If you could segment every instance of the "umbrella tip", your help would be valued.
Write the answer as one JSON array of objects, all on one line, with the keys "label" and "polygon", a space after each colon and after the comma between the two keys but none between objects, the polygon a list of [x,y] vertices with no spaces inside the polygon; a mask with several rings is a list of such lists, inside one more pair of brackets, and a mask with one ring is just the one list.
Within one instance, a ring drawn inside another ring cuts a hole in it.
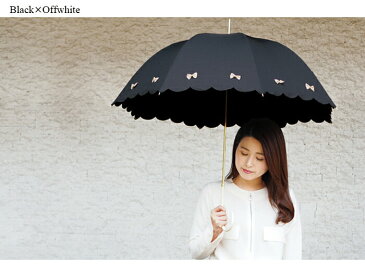
[{"label": "umbrella tip", "polygon": [[230,28],[231,24],[231,20],[229,17],[228,22],[228,34],[230,34],[230,32],[231,26]]}]

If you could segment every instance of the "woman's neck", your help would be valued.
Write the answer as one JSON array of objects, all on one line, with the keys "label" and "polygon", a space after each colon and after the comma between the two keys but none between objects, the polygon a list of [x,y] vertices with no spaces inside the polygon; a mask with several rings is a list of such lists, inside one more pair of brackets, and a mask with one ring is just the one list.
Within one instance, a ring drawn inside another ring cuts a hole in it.
[{"label": "woman's neck", "polygon": [[244,180],[238,175],[237,177],[233,179],[233,182],[239,187],[246,190],[252,191],[259,190],[265,187],[264,183],[261,178],[258,178],[254,180]]}]

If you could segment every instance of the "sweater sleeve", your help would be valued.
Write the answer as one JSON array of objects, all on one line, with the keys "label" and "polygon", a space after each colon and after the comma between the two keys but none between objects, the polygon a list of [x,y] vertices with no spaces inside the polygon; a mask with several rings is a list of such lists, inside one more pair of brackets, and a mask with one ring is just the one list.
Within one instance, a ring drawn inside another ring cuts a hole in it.
[{"label": "sweater sleeve", "polygon": [[286,236],[286,242],[283,255],[283,259],[288,260],[302,260],[302,238],[301,219],[300,214],[299,205],[294,194],[293,190],[290,189],[290,196],[292,200],[294,207],[295,212],[294,213],[294,218],[288,224],[288,230]]},{"label": "sweater sleeve", "polygon": [[211,241],[213,234],[213,228],[210,217],[210,213],[213,208],[210,204],[212,199],[211,193],[208,186],[205,186],[200,194],[196,208],[192,227],[190,232],[189,245],[190,252],[193,259],[204,259],[213,253],[216,248],[223,237],[224,231],[212,242]]}]

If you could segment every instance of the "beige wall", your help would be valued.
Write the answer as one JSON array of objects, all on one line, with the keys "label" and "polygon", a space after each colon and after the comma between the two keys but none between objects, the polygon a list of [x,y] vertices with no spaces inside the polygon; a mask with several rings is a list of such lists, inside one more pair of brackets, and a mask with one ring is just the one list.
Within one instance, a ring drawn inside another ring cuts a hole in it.
[{"label": "beige wall", "polygon": [[[195,206],[199,192],[206,182],[220,178],[222,136],[222,128],[200,130],[171,122],[136,120],[124,109],[109,106],[143,62],[163,47],[175,42],[188,39],[199,32],[227,33],[227,18],[0,18],[0,259],[189,259],[188,238]],[[295,51],[314,72],[337,106],[332,115],[333,124],[302,123],[284,128],[288,151],[290,185],[295,191],[301,207],[303,234],[303,258],[308,259],[365,259],[365,186],[365,166],[364,34],[365,19],[348,18],[232,18],[231,31],[278,41]],[[237,127],[228,128],[227,164],[228,168],[232,143]]]}]

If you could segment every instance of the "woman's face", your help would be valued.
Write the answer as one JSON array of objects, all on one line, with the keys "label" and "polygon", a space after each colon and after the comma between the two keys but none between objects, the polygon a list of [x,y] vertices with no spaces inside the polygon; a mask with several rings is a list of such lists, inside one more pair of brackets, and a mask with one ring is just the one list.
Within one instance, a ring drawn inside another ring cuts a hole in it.
[{"label": "woman's face", "polygon": [[266,173],[268,169],[263,152],[262,146],[259,141],[252,137],[244,137],[240,142],[236,150],[235,157],[235,164],[236,168],[243,180],[253,180],[259,178]]}]

